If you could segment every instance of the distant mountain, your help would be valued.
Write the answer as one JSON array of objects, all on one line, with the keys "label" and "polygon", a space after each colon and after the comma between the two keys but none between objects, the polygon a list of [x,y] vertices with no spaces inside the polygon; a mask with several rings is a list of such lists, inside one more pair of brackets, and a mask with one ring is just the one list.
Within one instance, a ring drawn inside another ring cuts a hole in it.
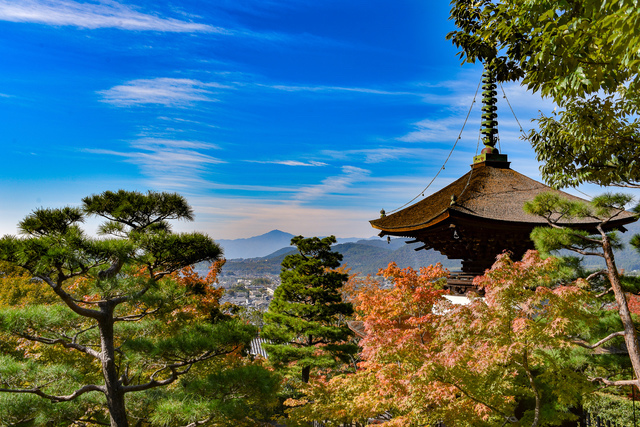
[{"label": "distant mountain", "polygon": [[[236,239],[216,239],[217,243],[221,245],[224,250],[224,255],[226,259],[248,259],[260,257],[264,257],[284,248],[290,248],[290,241],[295,235],[278,230],[273,230],[262,235],[248,238]],[[361,240],[361,238],[337,238],[337,243],[346,243]]]},{"label": "distant mountain", "polygon": [[[409,266],[416,268],[440,262],[446,267],[453,270],[461,269],[460,260],[450,260],[434,250],[413,251],[420,244],[406,244],[407,239],[396,238],[387,243],[386,239],[373,238],[369,239],[347,238],[349,239],[338,239],[339,244],[333,246],[334,250],[343,254],[343,264],[347,265],[353,273],[373,274],[393,261],[401,268]],[[244,239],[218,241],[225,250],[225,256],[228,260],[223,269],[223,274],[232,272],[238,275],[280,274],[280,264],[286,255],[295,251],[290,245],[290,239],[295,236],[278,230],[274,230],[261,236]],[[640,270],[640,254],[627,244],[631,236],[640,232],[640,223],[634,223],[626,226],[629,230],[620,236],[625,245],[624,249],[615,251],[618,268],[629,271]],[[605,267],[601,257],[584,257],[583,265],[591,269]],[[576,255],[567,251],[562,254]]]},{"label": "distant mountain", "polygon": [[289,246],[291,239],[295,235],[277,230],[273,230],[265,234],[249,238],[229,240],[220,239],[216,242],[221,245],[224,251],[225,259],[250,258],[263,257],[285,247]]},{"label": "distant mountain", "polygon": [[[460,263],[456,260],[449,260],[437,252],[430,250],[413,251],[414,245],[405,244],[406,239],[392,239],[389,245],[385,240],[362,240],[334,245],[333,250],[344,255],[342,264],[350,268],[352,273],[371,274],[377,273],[379,269],[387,266],[390,262],[394,261],[402,268],[410,266],[416,268],[440,262],[446,267],[453,269],[460,269]],[[276,275],[280,273],[280,265],[285,256],[295,252],[295,248],[287,247],[279,250],[267,256],[248,259],[229,259],[223,269],[223,274],[232,273],[236,275],[249,275],[272,274]]]}]

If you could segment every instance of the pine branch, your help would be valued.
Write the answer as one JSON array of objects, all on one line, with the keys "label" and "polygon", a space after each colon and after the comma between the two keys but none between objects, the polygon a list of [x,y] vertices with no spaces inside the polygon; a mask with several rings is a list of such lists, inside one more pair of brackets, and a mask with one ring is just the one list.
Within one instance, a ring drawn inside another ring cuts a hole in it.
[{"label": "pine branch", "polygon": [[635,379],[633,380],[617,380],[613,381],[606,378],[600,377],[591,377],[588,379],[592,382],[599,382],[607,386],[625,386],[629,385],[633,386],[640,387],[640,380]]},{"label": "pine branch", "polygon": [[[155,371],[151,376],[151,380],[144,384],[125,386],[122,388],[125,393],[140,391],[171,384],[180,376],[188,373],[192,366],[197,363],[222,355],[229,354],[238,349],[237,347],[227,351],[214,352],[210,351],[204,353],[200,356],[195,358],[172,364],[163,367]],[[171,372],[168,378],[161,380],[156,380],[155,377],[167,369]],[[181,370],[180,368],[185,368]]]},{"label": "pine branch", "polygon": [[[63,339],[56,339],[34,336],[28,334],[16,333],[16,335],[20,337],[28,340],[45,344],[50,345],[60,344],[66,348],[71,348],[87,354],[91,356],[100,360],[101,356],[100,352],[96,351],[85,346],[75,343],[75,337],[72,341],[68,341]],[[79,332],[79,334],[86,331],[87,330]]]},{"label": "pine branch", "polygon": [[589,349],[594,349],[598,347],[616,337],[622,336],[626,335],[624,331],[620,331],[611,334],[594,344],[593,345],[589,344],[585,341],[584,340],[572,339],[571,342],[582,347]]},{"label": "pine branch", "polygon": [[96,319],[100,319],[103,317],[103,313],[101,311],[84,308],[78,305],[75,299],[69,294],[62,289],[62,281],[67,279],[66,277],[59,281],[59,283],[55,283],[50,277],[42,275],[35,276],[48,284],[52,289],[69,308],[77,314],[81,316]]},{"label": "pine branch", "polygon": [[212,418],[211,417],[200,421],[195,421],[183,427],[196,427],[200,425],[208,423]]},{"label": "pine branch", "polygon": [[14,389],[0,388],[0,392],[13,393],[34,394],[41,397],[49,400],[54,403],[71,401],[84,394],[94,391],[98,391],[103,393],[107,393],[103,386],[93,385],[85,385],[71,394],[62,396],[50,395],[42,391],[39,387],[35,387],[31,389]]}]

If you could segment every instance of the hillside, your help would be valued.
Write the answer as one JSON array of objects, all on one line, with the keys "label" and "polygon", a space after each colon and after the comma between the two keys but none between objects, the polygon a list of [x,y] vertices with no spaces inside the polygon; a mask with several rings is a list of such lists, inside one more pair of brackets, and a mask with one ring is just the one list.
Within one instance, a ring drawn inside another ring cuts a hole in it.
[{"label": "hillside", "polygon": [[[413,251],[418,244],[405,244],[406,239],[391,239],[390,243],[383,239],[374,238],[366,240],[362,239],[352,242],[348,241],[357,239],[339,239],[341,243],[334,246],[334,250],[343,254],[343,265],[347,265],[353,273],[373,274],[393,261],[403,268],[409,266],[416,268],[440,262],[446,267],[454,270],[460,268],[460,262],[456,260],[450,260],[433,250]],[[252,275],[272,274],[276,275],[280,273],[280,265],[285,256],[295,250],[288,245],[293,235],[276,230],[264,235],[248,239],[237,239],[242,242],[235,246],[229,243],[238,241],[228,241],[224,251],[228,260],[223,270],[223,274]],[[632,235],[640,232],[640,224],[635,223],[628,226],[629,231],[620,235],[625,246],[622,250],[616,250],[616,261],[619,268],[630,272],[640,270],[640,255],[627,244]],[[600,257],[585,257],[583,263],[589,269],[604,268],[604,262]],[[243,259],[231,259],[230,255],[239,250],[244,254]],[[272,249],[267,256],[251,256],[251,254],[264,253],[268,249]],[[256,248],[252,246],[260,246],[265,242],[269,242],[263,247]]]},{"label": "hillside", "polygon": [[[353,273],[374,274],[381,268],[385,267],[393,261],[403,268],[409,266],[416,268],[438,262],[442,262],[445,267],[456,269],[460,268],[459,261],[449,260],[435,251],[413,251],[414,245],[408,245],[404,243],[407,239],[392,239],[390,244],[382,240],[360,240],[356,242],[337,244],[332,248],[343,255],[343,264],[350,268]],[[223,274],[247,275],[280,274],[280,265],[286,254],[293,253],[294,249],[286,247],[279,250],[267,256],[247,259],[234,259],[228,260],[223,269]]]},{"label": "hillside", "polygon": [[[289,233],[278,230],[273,230],[269,232],[261,235],[248,238],[234,239],[216,239],[216,242],[223,248],[225,258],[230,259],[249,259],[272,256],[273,253],[283,248],[289,247],[294,234]],[[360,238],[337,238],[338,243],[354,242],[360,240]]]}]

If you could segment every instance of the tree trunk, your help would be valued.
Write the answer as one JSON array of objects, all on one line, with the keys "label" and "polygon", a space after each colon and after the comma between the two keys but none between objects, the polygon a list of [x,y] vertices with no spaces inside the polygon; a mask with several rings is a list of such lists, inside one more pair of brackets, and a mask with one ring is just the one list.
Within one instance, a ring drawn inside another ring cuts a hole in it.
[{"label": "tree trunk", "polygon": [[304,383],[308,383],[309,382],[310,374],[310,366],[304,366],[302,369],[302,380]]},{"label": "tree trunk", "polygon": [[[613,251],[608,236],[601,231],[602,236],[602,245],[607,268],[607,274],[613,290],[618,307],[618,311],[624,328],[624,335],[625,341],[636,379],[640,378],[640,347],[634,325],[624,292],[623,292],[619,275],[615,263]],[[640,381],[636,380],[636,387],[640,389]]]},{"label": "tree trunk", "polygon": [[99,327],[101,339],[101,357],[102,369],[105,382],[107,406],[109,411],[111,427],[128,427],[128,421],[125,406],[124,392],[118,376],[118,370],[115,361],[114,328],[113,313],[113,308],[110,303],[100,304],[101,311],[105,314],[105,317],[99,321]]}]

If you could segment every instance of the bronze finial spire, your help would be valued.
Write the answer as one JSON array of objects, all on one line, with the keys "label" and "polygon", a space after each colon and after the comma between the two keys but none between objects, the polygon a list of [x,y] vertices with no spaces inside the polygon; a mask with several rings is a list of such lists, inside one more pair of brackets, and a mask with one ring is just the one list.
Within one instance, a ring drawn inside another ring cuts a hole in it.
[{"label": "bronze finial spire", "polygon": [[483,142],[485,146],[481,153],[498,154],[498,151],[495,147],[497,140],[496,136],[498,132],[497,127],[498,123],[496,119],[497,117],[497,100],[496,98],[497,94],[494,74],[490,70],[487,66],[483,72],[482,81],[483,97],[482,101],[483,105],[482,109],[482,128],[480,132],[483,136]]},{"label": "bronze finial spire", "polygon": [[474,157],[474,163],[479,163],[487,161],[500,162],[507,162],[507,155],[500,155],[496,147],[498,131],[497,126],[497,96],[495,76],[492,65],[485,65],[485,69],[482,78],[483,100],[481,129],[480,132],[483,136],[483,143],[485,146],[482,150],[480,155]]}]

